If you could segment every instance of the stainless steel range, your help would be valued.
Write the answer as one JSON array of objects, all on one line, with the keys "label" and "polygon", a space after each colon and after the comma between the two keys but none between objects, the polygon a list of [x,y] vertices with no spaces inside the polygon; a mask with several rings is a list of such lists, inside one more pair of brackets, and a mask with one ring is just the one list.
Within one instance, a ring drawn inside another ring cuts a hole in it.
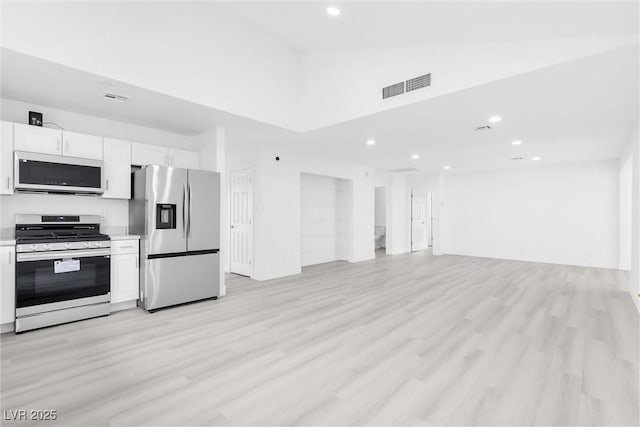
[{"label": "stainless steel range", "polygon": [[82,215],[16,215],[16,333],[34,329],[94,317],[108,315],[110,311],[110,240],[108,235],[100,233],[100,216]]}]

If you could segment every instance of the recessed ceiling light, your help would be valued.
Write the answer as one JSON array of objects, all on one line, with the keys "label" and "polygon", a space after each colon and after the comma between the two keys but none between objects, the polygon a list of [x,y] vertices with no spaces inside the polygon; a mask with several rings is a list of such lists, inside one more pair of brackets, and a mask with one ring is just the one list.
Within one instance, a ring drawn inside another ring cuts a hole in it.
[{"label": "recessed ceiling light", "polygon": [[336,7],[327,7],[327,9],[326,10],[328,14],[334,16],[338,16],[341,14],[340,10]]},{"label": "recessed ceiling light", "polygon": [[541,157],[536,156],[532,157],[533,162],[534,161],[538,161],[541,160]]},{"label": "recessed ceiling light", "polygon": [[420,155],[416,154],[415,154],[411,156],[413,160],[414,159],[419,159],[420,157]]},{"label": "recessed ceiling light", "polygon": [[443,167],[444,170],[448,170],[451,168],[449,167],[451,166],[447,165]]},{"label": "recessed ceiling light", "polygon": [[372,139],[370,139],[366,141],[367,145],[371,146],[374,145],[375,145],[376,141]]},{"label": "recessed ceiling light", "polygon": [[503,119],[499,116],[493,116],[489,118],[489,122],[492,123],[496,123],[501,121]]},{"label": "recessed ceiling light", "polygon": [[512,140],[512,145],[521,145],[522,143],[522,141],[520,140],[514,140],[513,142]]}]

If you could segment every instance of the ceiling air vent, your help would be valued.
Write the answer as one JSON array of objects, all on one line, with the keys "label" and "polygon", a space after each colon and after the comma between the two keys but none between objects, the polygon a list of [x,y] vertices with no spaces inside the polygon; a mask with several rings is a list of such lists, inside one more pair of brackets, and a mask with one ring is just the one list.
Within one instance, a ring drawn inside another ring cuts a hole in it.
[{"label": "ceiling air vent", "polygon": [[431,74],[429,73],[406,81],[406,92],[413,91],[422,88],[427,87],[431,85]]},{"label": "ceiling air vent", "polygon": [[125,96],[113,93],[105,93],[104,98],[107,99],[117,102],[123,103],[124,102],[128,101],[129,98]]},{"label": "ceiling air vent", "polygon": [[390,86],[383,88],[383,99],[385,99],[402,94],[406,91],[405,90],[404,82],[400,82]]}]

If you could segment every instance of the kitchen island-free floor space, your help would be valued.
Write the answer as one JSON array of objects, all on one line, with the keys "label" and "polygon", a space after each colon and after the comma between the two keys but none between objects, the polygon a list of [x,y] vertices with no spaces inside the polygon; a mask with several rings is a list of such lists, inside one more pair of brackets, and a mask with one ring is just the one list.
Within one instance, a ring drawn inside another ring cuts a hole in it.
[{"label": "kitchen island-free floor space", "polygon": [[638,414],[638,314],[626,290],[628,277],[620,271],[457,256],[433,257],[427,252],[383,257],[356,264],[338,262],[305,268],[303,274],[264,282],[230,275],[226,297],[149,313],[135,309],[99,318],[1,338],[2,410],[56,409],[57,422],[29,422],[38,425],[487,425],[639,425]]}]

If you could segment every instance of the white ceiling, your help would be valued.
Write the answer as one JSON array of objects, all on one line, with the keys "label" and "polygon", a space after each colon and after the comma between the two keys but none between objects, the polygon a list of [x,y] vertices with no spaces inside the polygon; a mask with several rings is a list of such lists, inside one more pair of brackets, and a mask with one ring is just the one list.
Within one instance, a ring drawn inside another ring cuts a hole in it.
[{"label": "white ceiling", "polygon": [[[218,3],[230,11],[285,43],[299,50],[382,48],[400,46],[518,41],[575,37],[625,36],[638,34],[638,1],[536,1],[532,2],[518,1],[337,1],[225,1]],[[343,13],[338,17],[329,16],[325,10],[328,5],[338,6]]]},{"label": "white ceiling", "polygon": [[[238,129],[229,134],[230,144],[257,140],[285,145],[310,154],[318,154],[388,169],[413,167],[426,171],[440,171],[444,165],[450,165],[452,171],[478,170],[527,166],[532,165],[531,156],[541,156],[540,164],[586,161],[619,157],[632,129],[638,122],[639,87],[638,44],[632,46],[566,63],[373,115],[299,135],[279,131],[254,133],[251,128]],[[497,113],[504,119],[489,132],[476,132],[473,127],[486,124],[489,117]],[[372,147],[367,146],[365,140],[373,138],[378,142]],[[524,142],[516,148],[510,143],[517,139]],[[510,161],[515,156],[525,157],[523,161]],[[413,153],[421,155],[419,160],[410,159]]]},{"label": "white ceiling", "polygon": [[[0,93],[2,97],[99,117],[150,127],[186,135],[196,135],[218,125],[233,127],[253,126],[257,130],[267,126],[255,121],[191,102],[110,79],[3,48],[0,52],[1,58]],[[128,102],[120,103],[104,99],[105,92],[112,92],[130,97]]]}]

